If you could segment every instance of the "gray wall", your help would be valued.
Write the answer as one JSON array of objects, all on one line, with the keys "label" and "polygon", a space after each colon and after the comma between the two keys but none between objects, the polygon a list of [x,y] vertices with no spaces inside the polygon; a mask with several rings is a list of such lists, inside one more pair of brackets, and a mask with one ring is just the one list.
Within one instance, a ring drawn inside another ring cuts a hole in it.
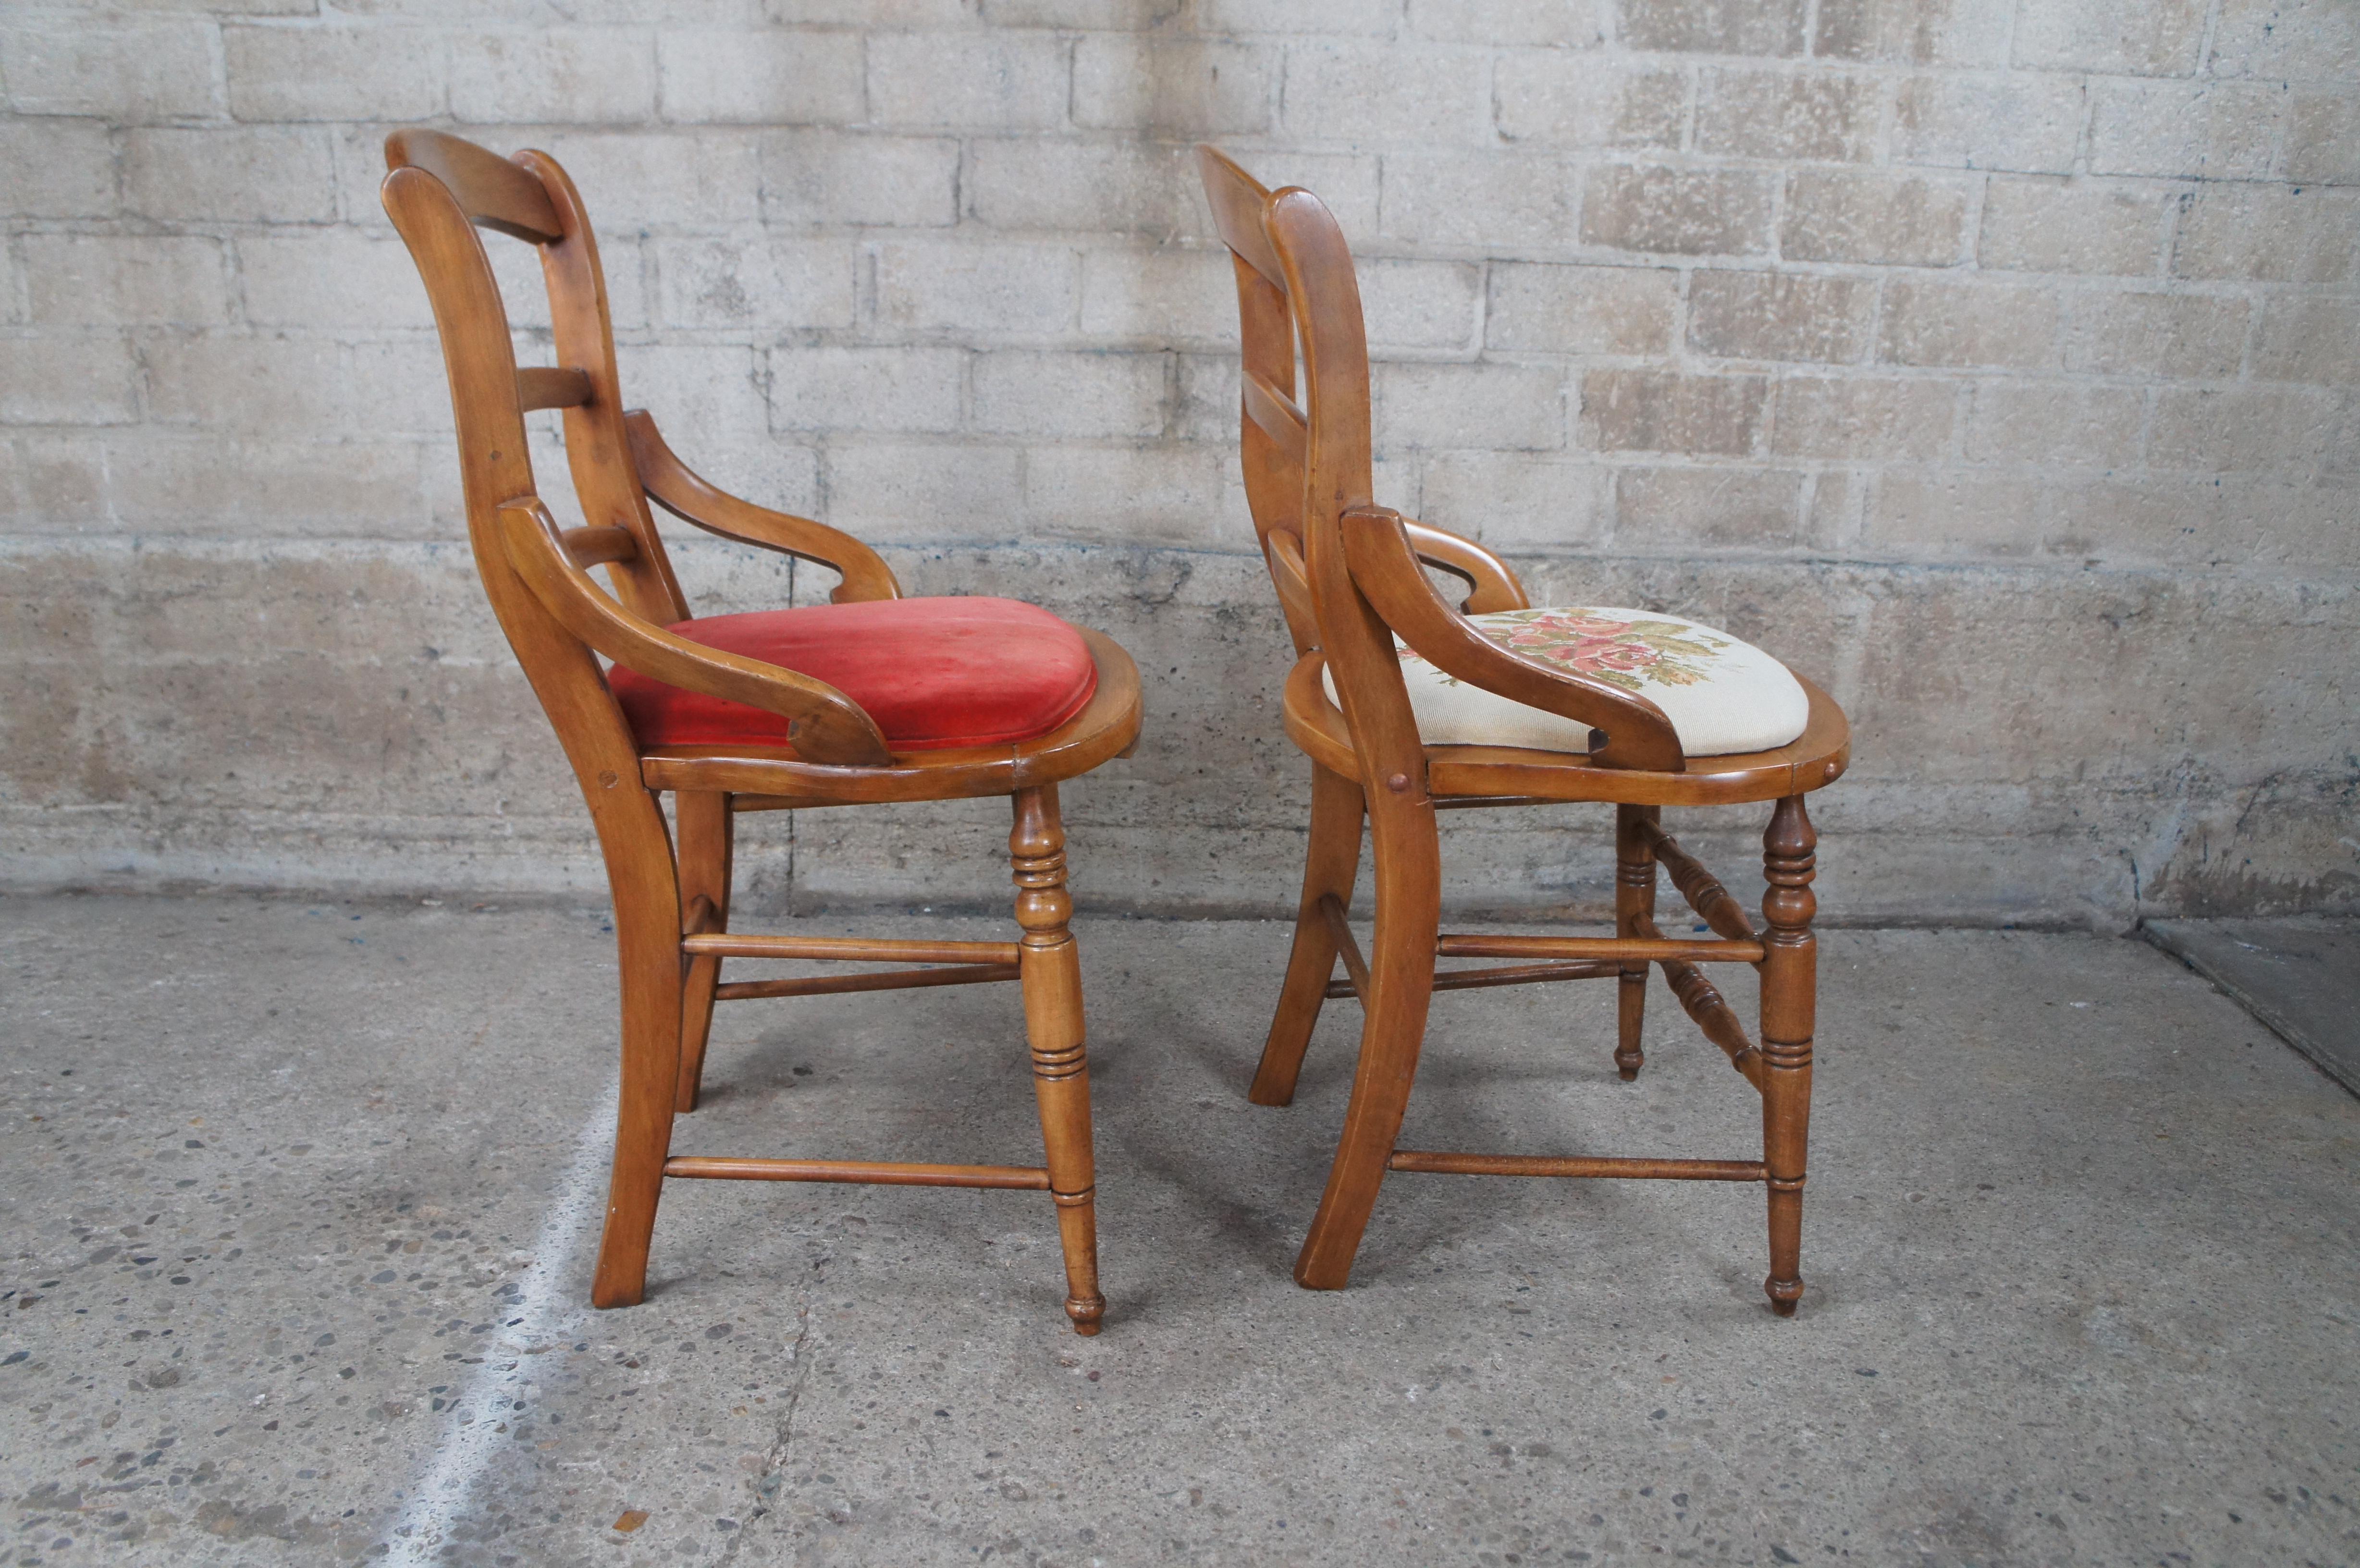
[{"label": "gray wall", "polygon": [[[1330,201],[1359,249],[1379,354],[1381,497],[1502,550],[1548,599],[1677,608],[1767,644],[1838,694],[1858,726],[1856,770],[1820,800],[1824,906],[1832,918],[2125,923],[2137,912],[2350,908],[2360,901],[2355,572],[2360,554],[2360,8],[2342,0],[213,0],[116,8],[18,2],[0,18],[5,638],[0,672],[0,852],[11,884],[517,893],[598,887],[582,806],[472,583],[440,365],[422,294],[375,197],[386,128],[428,122],[564,159],[603,224],[627,388],[716,480],[876,540],[913,588],[1021,593],[1114,633],[1150,672],[1150,731],[1138,755],[1069,790],[1079,888],[1097,909],[1207,910],[1291,905],[1305,790],[1273,705],[1285,648],[1234,478],[1233,306],[1184,154],[1202,136]],[[753,835],[751,882],[773,906],[998,898],[999,808],[766,820]],[[1608,852],[1592,811],[1453,822],[1454,897],[1474,908],[1595,905]],[[821,586],[744,551],[682,545],[701,608],[752,608]],[[1698,818],[1736,881],[1757,822]]]}]

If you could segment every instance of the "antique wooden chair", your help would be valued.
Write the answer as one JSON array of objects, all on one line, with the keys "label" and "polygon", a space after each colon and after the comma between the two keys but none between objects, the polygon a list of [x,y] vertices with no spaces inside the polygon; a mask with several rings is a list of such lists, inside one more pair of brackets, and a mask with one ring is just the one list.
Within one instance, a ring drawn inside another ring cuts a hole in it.
[{"label": "antique wooden chair", "polygon": [[[1616,607],[1533,608],[1513,572],[1485,549],[1372,504],[1370,366],[1352,259],[1335,218],[1307,190],[1267,191],[1216,149],[1199,147],[1199,169],[1218,231],[1232,254],[1243,333],[1241,452],[1249,505],[1298,657],[1283,692],[1284,727],[1315,768],[1306,869],[1289,966],[1250,1099],[1287,1105],[1323,998],[1354,995],[1365,1007],[1358,1070],[1335,1160],[1295,1273],[1306,1288],[1342,1288],[1387,1171],[1762,1181],[1768,1189],[1771,1305],[1791,1314],[1802,1291],[1799,1249],[1815,996],[1813,833],[1803,796],[1840,777],[1849,760],[1849,725],[1832,700],[1756,648],[1682,617]],[[1618,1068],[1626,1081],[1639,1072],[1645,988],[1650,966],[1762,1097],[1765,1151],[1760,1160],[1502,1156],[1396,1149],[1434,990],[1607,977],[1619,980]],[[1441,934],[1437,810],[1605,800],[1616,803],[1616,934],[1611,938]],[[1766,933],[1660,825],[1661,808],[1775,801],[1765,840]],[[1753,963],[1762,976],[1759,1045],[1697,966],[1710,962]],[[1374,851],[1376,934],[1365,958],[1348,921],[1365,818]],[[1665,937],[1653,918],[1659,864],[1714,937]],[[1437,956],[1517,960],[1505,965],[1436,973]],[[1456,607],[1433,584],[1428,567],[1468,586]]]},{"label": "antique wooden chair", "polygon": [[[884,561],[845,533],[722,494],[674,458],[646,413],[623,411],[600,262],[576,189],[553,159],[530,150],[508,159],[446,134],[406,129],[388,137],[382,200],[425,279],[446,355],[474,558],[499,622],[555,729],[589,805],[611,880],[621,983],[621,1098],[607,1212],[591,1297],[599,1308],[640,1301],[659,1193],[666,1177],[870,1182],[1047,1190],[1056,1204],[1074,1328],[1093,1334],[1104,1312],[1096,1270],[1093,1153],[1077,954],[1072,936],[1057,785],[1129,749],[1141,723],[1138,673],[1118,645],[1030,605],[988,598],[905,599]],[[672,1156],[673,1116],[694,1108],[715,1000],[1020,981],[1046,1156],[1045,1168]],[[1018,942],[904,941],[739,934],[729,930],[733,815],[743,811],[1010,795]],[[828,566],[842,576],[830,604],[691,620],[648,506],[649,498],[703,530]],[[476,229],[491,229],[538,246],[552,312],[556,366],[518,369],[506,310]],[[562,528],[536,495],[523,415],[557,408],[584,525]],[[720,981],[724,958],[872,961],[927,966],[833,977]],[[678,851],[658,799],[672,791]]]}]

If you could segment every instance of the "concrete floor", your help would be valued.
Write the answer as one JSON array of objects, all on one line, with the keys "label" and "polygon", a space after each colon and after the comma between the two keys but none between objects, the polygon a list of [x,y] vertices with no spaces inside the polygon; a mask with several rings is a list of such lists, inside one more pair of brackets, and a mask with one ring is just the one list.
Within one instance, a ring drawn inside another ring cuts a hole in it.
[{"label": "concrete floor", "polygon": [[[1108,1332],[1095,1342],[1065,1334],[1051,1207],[1036,1194],[679,1182],[666,1198],[647,1305],[603,1314],[583,1307],[601,1184],[614,1008],[605,922],[592,912],[57,898],[0,903],[0,983],[8,997],[0,1199],[0,1475],[9,1563],[1600,1563],[1656,1557],[1757,1563],[2348,1563],[2360,1558],[2359,1105],[2197,975],[2138,942],[2001,933],[1829,932],[1801,1314],[1767,1313],[1760,1195],[1740,1187],[1399,1177],[1387,1187],[1350,1291],[1303,1293],[1287,1278],[1342,1108],[1356,1009],[1334,1003],[1292,1110],[1243,1103],[1281,947],[1271,925],[1082,921],[1098,1093]],[[1036,1146],[1013,989],[980,987],[725,1008],[705,1109],[680,1129],[682,1151],[1030,1160]],[[1623,1087],[1610,1065],[1611,986],[1561,985],[1443,996],[1407,1140],[1429,1148],[1750,1155],[1752,1094],[1658,994],[1649,1070]]]}]

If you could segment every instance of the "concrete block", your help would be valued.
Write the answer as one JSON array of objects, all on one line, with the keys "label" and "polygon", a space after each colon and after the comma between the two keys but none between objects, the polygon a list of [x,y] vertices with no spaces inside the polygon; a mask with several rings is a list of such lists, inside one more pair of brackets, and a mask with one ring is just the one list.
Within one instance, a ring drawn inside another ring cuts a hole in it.
[{"label": "concrete block", "polygon": [[14,538],[104,531],[112,526],[107,499],[107,460],[103,432],[88,430],[21,431],[9,437],[0,452],[0,506],[5,506],[5,535]]},{"label": "concrete block", "polygon": [[2055,291],[2043,287],[1896,279],[1888,285],[1880,334],[1879,358],[1887,363],[1928,366],[2043,368],[2056,363],[2060,310]]},{"label": "concrete block", "polygon": [[162,222],[258,223],[313,223],[332,221],[336,215],[336,183],[329,137],[325,130],[280,126],[226,127],[203,129],[152,128],[128,131],[123,143],[125,205],[137,215]]},{"label": "concrete block", "polygon": [[1852,162],[1867,161],[1874,156],[1883,106],[1881,84],[1867,76],[1715,69],[1701,71],[1698,88],[1696,148],[1702,153],[1737,157]]},{"label": "concrete block", "polygon": [[2206,5],[2203,0],[2156,0],[2130,11],[2107,0],[2053,0],[2024,9],[2019,15],[2013,45],[2014,64],[2026,68],[2086,71],[2154,76],[2187,76],[2198,69]]},{"label": "concrete block", "polygon": [[1472,51],[1422,49],[1416,70],[1406,70],[1395,47],[1372,43],[1322,40],[1290,44],[1287,49],[1282,103],[1284,127],[1295,139],[1425,148],[1439,145],[1470,146],[1490,141],[1490,71],[1488,59]]},{"label": "concrete block", "polygon": [[667,324],[697,328],[752,327],[766,331],[850,327],[855,320],[856,252],[851,243],[836,240],[757,239],[680,239],[656,242],[655,251],[663,320]]},{"label": "concrete block", "polygon": [[969,20],[970,9],[964,0],[763,0],[762,13],[768,21],[785,24],[829,24],[874,28],[953,28]]},{"label": "concrete block", "polygon": [[285,27],[230,26],[222,30],[230,114],[240,120],[260,122],[375,120],[397,122],[437,118],[448,112],[447,83],[450,73],[446,34],[429,28],[338,26]]},{"label": "concrete block", "polygon": [[2360,98],[2305,94],[2297,96],[2290,109],[2284,157],[2284,177],[2289,180],[2344,185],[2360,184]]},{"label": "concrete block", "polygon": [[263,327],[314,327],[344,332],[355,328],[408,328],[431,331],[435,323],[426,291],[407,246],[397,237],[332,227],[314,231],[247,235],[236,242],[245,320]]},{"label": "concrete block", "polygon": [[1436,157],[1395,153],[1385,158],[1381,227],[1385,236],[1421,245],[1477,249],[1490,252],[1559,248],[1573,243],[1579,170],[1573,163],[1558,158],[1513,154]]},{"label": "concrete block", "polygon": [[169,431],[151,427],[123,432],[107,444],[107,484],[113,530],[135,536],[168,535],[243,540],[288,540],[345,538],[456,539],[464,536],[457,518],[438,519],[427,503],[421,475],[427,468],[456,470],[449,444],[383,440],[322,441],[300,429],[255,437],[229,436],[213,430]]},{"label": "concrete block", "polygon": [[1161,434],[1166,422],[1168,356],[1159,353],[1000,351],[978,355],[974,367],[974,428],[989,432],[1054,438],[1144,438]]},{"label": "concrete block", "polygon": [[1559,551],[1595,549],[1606,539],[1611,524],[1613,470],[1598,463],[1523,453],[1480,452],[1437,453],[1426,463],[1421,489],[1421,519],[1505,551]]},{"label": "concrete block", "polygon": [[759,153],[763,140],[751,131],[712,127],[658,134],[643,129],[617,132],[537,132],[536,144],[557,158],[577,185],[600,231],[627,233],[640,226],[752,224],[762,217],[763,182]]},{"label": "concrete block", "polygon": [[1687,114],[1688,84],[1685,73],[1673,70],[1634,68],[1592,55],[1570,54],[1559,49],[1535,49],[1501,54],[1493,68],[1492,93],[1496,127],[1503,138],[1553,147],[1677,147]]},{"label": "concrete block", "polygon": [[451,111],[461,122],[475,124],[635,124],[653,118],[657,97],[655,63],[650,36],[640,30],[560,26],[522,30],[453,34],[449,40]]},{"label": "concrete block", "polygon": [[2051,517],[2050,498],[2041,480],[1959,470],[1916,471],[1895,468],[1875,473],[1871,482],[1863,518],[1863,542],[1881,553],[1919,558],[2004,558],[2031,556],[2041,552]]},{"label": "concrete block", "polygon": [[968,171],[964,186],[968,214],[996,228],[1170,234],[1182,229],[1196,208],[1196,174],[1185,147],[1143,146],[1131,140],[1083,142],[1029,138],[978,138],[970,143]]},{"label": "concrete block", "polygon": [[2068,370],[2210,379],[2234,377],[2242,362],[2251,310],[2245,299],[2158,292],[2117,293],[2076,293],[2070,299],[2063,344],[2063,365]]},{"label": "concrete block", "polygon": [[2284,89],[2274,85],[2206,81],[2102,81],[2092,83],[2088,169],[2091,173],[2215,180],[2256,180],[2268,175],[2286,105]]},{"label": "concrete block", "polygon": [[[295,430],[314,430],[356,410],[345,352],[334,341],[312,336],[202,334],[159,339],[148,346],[148,419],[158,424],[201,426],[234,433],[284,436]],[[434,396],[448,399],[439,374],[427,387]],[[420,405],[414,390],[409,401]]]},{"label": "concrete block", "polygon": [[1923,166],[2064,174],[2073,169],[2084,111],[2083,88],[2074,78],[2045,74],[1967,74],[1947,72],[1907,77],[1896,92],[1893,145],[1895,161]]},{"label": "concrete block", "polygon": [[[2229,476],[2202,472],[2105,476],[2058,488],[2049,545],[2054,553],[2105,562],[2213,572],[2231,560],[2302,577],[2351,570],[2360,554],[2350,522],[2355,495],[2346,487],[2289,483],[2270,475]],[[2251,668],[2216,659],[2205,678],[2235,689],[2216,697],[2189,697],[2187,713],[2216,724],[2253,705],[2256,684],[2300,704],[2319,686],[2308,672],[2323,668],[2318,661],[2279,663],[2284,675],[2257,677]],[[2208,626],[2202,643],[2218,648],[2219,626]]]},{"label": "concrete block", "polygon": [[38,425],[55,424],[105,425],[127,423],[137,418],[137,372],[130,346],[118,334],[0,337],[0,422]]},{"label": "concrete block", "polygon": [[1065,125],[1069,86],[1067,45],[1053,34],[968,32],[875,33],[868,38],[869,114],[880,125],[992,129],[1052,128]]},{"label": "concrete block", "polygon": [[1171,433],[1176,440],[1209,443],[1233,452],[1241,436],[1240,367],[1238,354],[1177,354],[1175,404]]},{"label": "concrete block", "polygon": [[879,245],[876,259],[876,311],[880,321],[897,328],[952,332],[965,337],[1057,332],[1069,329],[1075,321],[1079,279],[1079,258],[1072,249],[1054,245],[936,242],[899,242]]},{"label": "concrete block", "polygon": [[1277,69],[1276,52],[1266,46],[1212,39],[1092,34],[1076,40],[1073,61],[1073,114],[1076,125],[1096,128],[1144,131],[1183,137],[1264,133],[1271,125]]},{"label": "concrete block", "polygon": [[1911,175],[1805,170],[1789,176],[1780,233],[1780,252],[1786,259],[1930,267],[1956,266],[1966,257],[1966,218],[1972,191],[1967,184]]},{"label": "concrete block", "polygon": [[1699,269],[1690,282],[1688,346],[1715,356],[1795,362],[1847,363],[1863,358],[1868,350],[1877,288],[1874,279],[1829,276]]},{"label": "concrete block", "polygon": [[808,346],[774,348],[767,354],[771,423],[781,430],[816,431],[950,432],[961,428],[968,354],[956,348]]},{"label": "concrete block", "polygon": [[656,57],[661,119],[675,123],[736,123],[781,125],[848,124],[864,118],[866,110],[863,41],[859,33],[798,29],[759,30],[739,27],[666,30],[657,33]]},{"label": "concrete block", "polygon": [[2310,298],[2296,294],[2275,293],[2267,297],[2252,368],[2256,379],[2309,382],[2325,386],[2349,386],[2360,363],[2360,302],[2350,299]]},{"label": "concrete block", "polygon": [[981,0],[983,20],[995,26],[1034,27],[1120,30],[1140,30],[1168,22],[1182,11],[1182,0]]},{"label": "concrete block", "polygon": [[1804,52],[1807,6],[1801,0],[1619,0],[1617,30],[1622,42],[1633,49],[1706,52],[1717,54],[1792,56]]},{"label": "concrete block", "polygon": [[1497,364],[1380,364],[1373,371],[1374,432],[1377,447],[1383,452],[1464,448],[1513,451],[1562,450],[1566,443],[1564,380],[1555,367]]},{"label": "concrete block", "polygon": [[1959,393],[1949,381],[1922,378],[1796,376],[1778,381],[1770,449],[1775,455],[1852,461],[1931,462],[1947,454]]},{"label": "concrete block", "polygon": [[207,116],[220,113],[213,62],[214,26],[202,18],[18,12],[0,23],[0,78],[5,79],[9,104],[16,114],[101,116],[121,125]]},{"label": "concrete block", "polygon": [[2179,277],[2325,284],[2343,283],[2360,275],[2360,193],[2311,187],[2220,185],[2202,187],[2187,198],[2174,245],[2172,270]]},{"label": "concrete block", "polygon": [[2214,75],[2327,82],[2344,92],[2360,77],[2360,16],[2338,0],[2223,0],[2214,33],[2211,67]]},{"label": "concrete block", "polygon": [[1023,530],[1022,454],[1018,449],[965,443],[916,445],[836,441],[829,444],[823,469],[829,503],[825,521],[871,542],[978,544],[1020,538]]},{"label": "concrete block", "polygon": [[1226,247],[1173,248],[1092,250],[1082,255],[1081,330],[1095,337],[1165,343],[1235,344],[1239,328],[1233,263]]},{"label": "concrete block", "polygon": [[2125,467],[2136,462],[2146,411],[2146,397],[2136,388],[2023,379],[1980,382],[1973,390],[1963,452],[1970,463],[2046,467]]},{"label": "concrete block", "polygon": [[1376,258],[1357,263],[1356,270],[1370,344],[1375,349],[1473,349],[1483,286],[1482,267],[1473,264]]},{"label": "concrete block", "polygon": [[1227,514],[1222,501],[1235,466],[1234,453],[1218,448],[1168,445],[1152,447],[1050,445],[1029,448],[1024,456],[1023,495],[1026,536],[1124,544],[1171,544],[1202,549],[1233,547],[1252,538],[1249,522]]},{"label": "concrete block", "polygon": [[1494,349],[1592,354],[1638,355],[1661,354],[1669,348],[1680,275],[1672,268],[1576,267],[1538,264],[1497,263],[1491,269],[1485,326],[1485,345]]},{"label": "concrete block", "polygon": [[41,325],[109,327],[151,323],[196,328],[219,324],[228,320],[227,270],[221,243],[196,236],[145,235],[27,234],[17,242],[30,321]]},{"label": "concrete block", "polygon": [[1756,450],[1766,409],[1769,382],[1760,376],[1692,376],[1659,370],[1601,370],[1583,376],[1580,395],[1580,427],[1585,446],[1597,451],[1649,451],[1702,455],[1745,456]]},{"label": "concrete block", "polygon": [[1587,175],[1579,229],[1583,244],[1634,251],[1683,255],[1742,255],[1764,252],[1769,242],[1772,190],[1768,177],[1752,172],[1610,165],[1592,168]]},{"label": "concrete block", "polygon": [[621,386],[628,388],[631,406],[648,408],[678,442],[746,444],[770,437],[771,430],[763,356],[752,349],[732,344],[658,343],[618,345],[617,366]]},{"label": "concrete block", "polygon": [[2081,180],[1994,177],[1986,185],[1976,256],[1984,269],[2150,276],[2160,267],[2165,218],[2169,199],[2150,188],[2114,185]]},{"label": "concrete block", "polygon": [[19,218],[71,218],[112,216],[118,203],[114,150],[104,125],[66,118],[21,117],[0,120],[0,166],[11,170],[7,212]]},{"label": "concrete block", "polygon": [[1861,61],[1972,67],[2005,66],[2015,8],[2014,0],[1819,0],[1813,52],[1821,56]]},{"label": "concrete block", "polygon": [[807,130],[764,137],[760,147],[760,199],[763,222],[789,225],[874,225],[909,228],[949,226],[956,222],[959,144],[953,139]]},{"label": "concrete block", "polygon": [[1318,34],[1387,37],[1394,32],[1402,8],[1400,0],[1302,0],[1279,7],[1255,0],[1198,0],[1198,27],[1205,32],[1223,35],[1265,33]]},{"label": "concrete block", "polygon": [[2242,386],[2211,389],[2167,387],[2158,393],[2147,448],[2147,465],[2158,469],[2191,469],[2211,473],[2246,472],[2289,478],[2326,460],[2341,434],[2342,405],[2323,391],[2307,388]]},{"label": "concrete block", "polygon": [[1565,0],[1409,0],[1407,14],[1408,31],[1418,38],[1495,47],[1520,46],[1557,49],[1594,49],[1605,40],[1604,6],[1569,4]]},{"label": "concrete block", "polygon": [[1760,550],[1793,550],[1810,543],[1802,507],[1805,475],[1796,472],[1727,465],[1721,466],[1619,468],[1615,472],[1615,543],[1618,550],[1637,552],[1720,549]]},{"label": "concrete block", "polygon": [[[450,441],[454,428],[445,361],[434,338],[423,334],[362,341],[344,347],[338,360],[297,361],[294,349],[304,340],[287,334],[279,363],[296,365],[298,388],[257,389],[252,408],[259,409],[296,403],[295,392],[321,368],[331,368],[337,380],[330,397],[301,405],[293,418],[257,428],[257,434],[285,440],[331,428],[366,429],[374,439],[410,435],[423,441]],[[536,415],[553,428],[558,415]],[[157,358],[150,350],[151,379]]]}]

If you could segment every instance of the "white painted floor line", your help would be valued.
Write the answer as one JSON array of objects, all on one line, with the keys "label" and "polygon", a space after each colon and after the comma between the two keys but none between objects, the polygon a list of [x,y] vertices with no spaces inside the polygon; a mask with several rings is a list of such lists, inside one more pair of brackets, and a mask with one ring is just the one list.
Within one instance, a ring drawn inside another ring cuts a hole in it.
[{"label": "white painted floor line", "polygon": [[603,1225],[619,1087],[612,1088],[585,1126],[536,1242],[516,1301],[500,1310],[484,1363],[474,1367],[445,1411],[447,1424],[430,1465],[406,1499],[390,1534],[387,1568],[421,1568],[437,1562],[451,1528],[466,1516],[476,1490],[503,1446],[515,1441],[503,1428],[508,1411],[535,1386],[536,1346],[550,1352],[589,1310],[584,1261]]}]

